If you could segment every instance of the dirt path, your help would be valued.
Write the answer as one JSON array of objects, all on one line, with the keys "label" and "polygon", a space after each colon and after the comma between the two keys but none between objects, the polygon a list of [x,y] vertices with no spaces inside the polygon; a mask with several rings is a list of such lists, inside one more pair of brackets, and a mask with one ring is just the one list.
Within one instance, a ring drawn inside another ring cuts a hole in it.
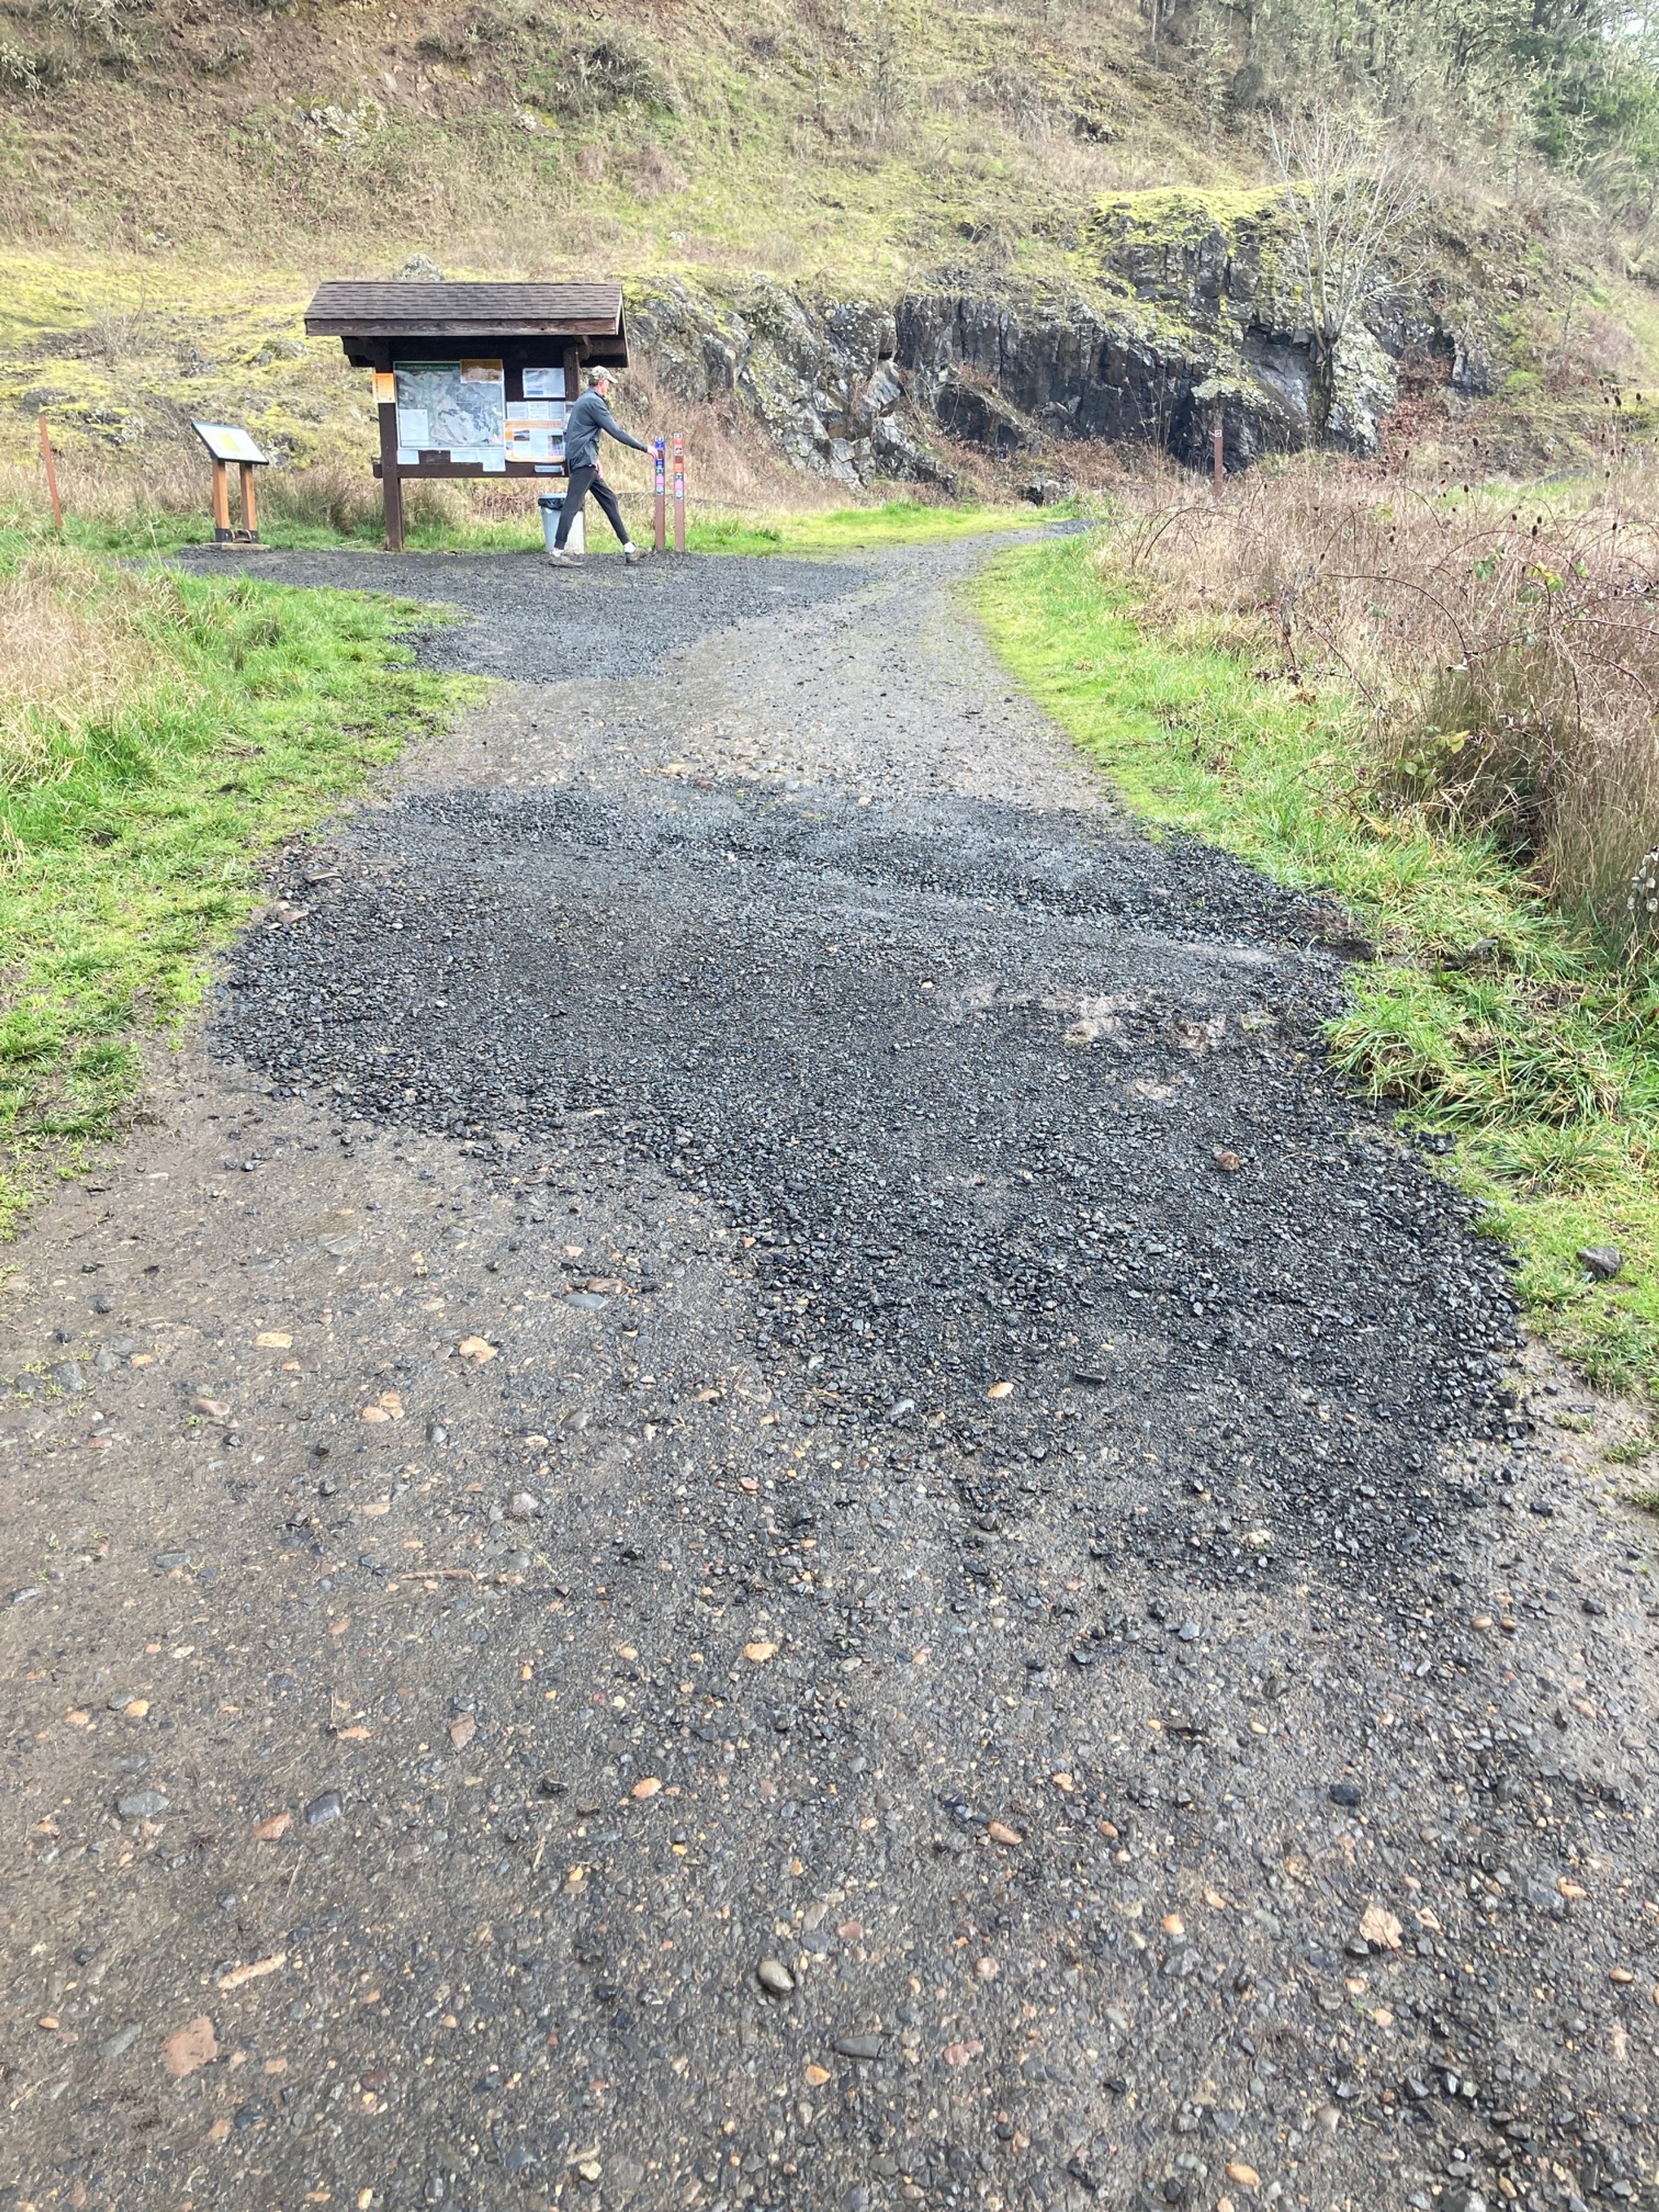
[{"label": "dirt path", "polygon": [[[398,564],[398,587],[468,592],[494,611],[434,646],[453,664],[525,672],[328,846],[296,857],[146,1127],[24,1240],[5,1326],[3,1646],[9,1740],[0,2203],[83,2207],[687,2207],[1387,2206],[1655,2201],[1659,1877],[1654,1873],[1655,1617],[1645,1535],[1593,1471],[1618,1422],[1534,1355],[1517,1405],[1504,1265],[1416,1156],[1324,1080],[1313,1039],[1340,988],[1337,917],[1196,848],[1140,843],[983,653],[953,594],[978,554],[954,547],[842,567],[700,562],[555,579],[532,562]],[[386,564],[297,556],[265,565],[308,581],[380,580]]]}]

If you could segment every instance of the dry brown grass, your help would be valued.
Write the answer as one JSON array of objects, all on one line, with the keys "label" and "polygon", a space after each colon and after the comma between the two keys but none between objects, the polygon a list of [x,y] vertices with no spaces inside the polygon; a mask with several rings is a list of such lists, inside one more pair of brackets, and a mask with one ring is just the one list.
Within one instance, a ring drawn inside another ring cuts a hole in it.
[{"label": "dry brown grass", "polygon": [[1622,458],[1597,481],[1540,491],[1455,488],[1313,460],[1236,483],[1219,508],[1207,492],[1153,471],[1119,488],[1134,520],[1102,550],[1103,565],[1145,591],[1152,619],[1249,654],[1264,679],[1340,681],[1364,702],[1380,793],[1427,803],[1466,830],[1491,836],[1553,896],[1614,937],[1626,927],[1626,890],[1643,854],[1659,843],[1659,465],[1640,455]]},{"label": "dry brown grass", "polygon": [[176,585],[167,576],[117,570],[68,548],[34,550],[0,581],[0,786],[18,788],[73,765],[78,740],[90,726],[127,707],[160,678],[164,663],[154,639],[156,623],[184,619]]},{"label": "dry brown grass", "polygon": [[[58,476],[66,514],[83,520],[131,528],[151,514],[208,514],[207,479],[198,444],[155,441],[136,453],[80,446],[57,450]],[[43,523],[50,514],[40,463],[32,455],[25,460],[0,462],[0,515]]]}]

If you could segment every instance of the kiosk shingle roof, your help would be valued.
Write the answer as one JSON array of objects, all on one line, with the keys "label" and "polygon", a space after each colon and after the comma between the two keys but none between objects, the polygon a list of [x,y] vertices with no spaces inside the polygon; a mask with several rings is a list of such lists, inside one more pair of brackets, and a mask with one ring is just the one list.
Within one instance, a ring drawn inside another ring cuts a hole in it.
[{"label": "kiosk shingle roof", "polygon": [[616,280],[564,283],[371,282],[335,281],[321,285],[304,317],[307,335],[351,337],[515,337],[534,335],[619,337],[623,329],[623,289]]}]

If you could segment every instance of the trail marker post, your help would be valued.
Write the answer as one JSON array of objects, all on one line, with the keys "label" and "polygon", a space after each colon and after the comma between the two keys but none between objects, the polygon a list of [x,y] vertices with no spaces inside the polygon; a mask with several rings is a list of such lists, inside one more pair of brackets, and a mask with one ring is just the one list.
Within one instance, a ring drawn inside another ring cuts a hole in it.
[{"label": "trail marker post", "polygon": [[653,442],[654,507],[654,550],[659,553],[665,551],[666,544],[665,487],[665,439],[659,435]]},{"label": "trail marker post", "polygon": [[53,451],[46,413],[43,410],[39,415],[39,434],[43,463],[55,527],[61,535],[64,528],[64,514],[59,492]]},{"label": "trail marker post", "polygon": [[1224,428],[1222,424],[1218,420],[1214,426],[1212,438],[1214,495],[1218,503],[1224,496]]},{"label": "trail marker post", "polygon": [[685,551],[685,503],[684,442],[683,434],[676,433],[673,436],[673,476],[674,543],[676,552]]}]

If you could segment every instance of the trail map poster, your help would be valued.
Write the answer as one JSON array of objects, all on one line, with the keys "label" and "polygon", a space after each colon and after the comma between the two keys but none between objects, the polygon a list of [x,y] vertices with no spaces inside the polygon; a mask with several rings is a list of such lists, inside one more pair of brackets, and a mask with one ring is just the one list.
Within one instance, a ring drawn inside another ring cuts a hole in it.
[{"label": "trail map poster", "polygon": [[399,449],[447,452],[453,460],[483,463],[504,458],[507,420],[503,364],[500,361],[399,362],[395,368],[398,440]]}]

